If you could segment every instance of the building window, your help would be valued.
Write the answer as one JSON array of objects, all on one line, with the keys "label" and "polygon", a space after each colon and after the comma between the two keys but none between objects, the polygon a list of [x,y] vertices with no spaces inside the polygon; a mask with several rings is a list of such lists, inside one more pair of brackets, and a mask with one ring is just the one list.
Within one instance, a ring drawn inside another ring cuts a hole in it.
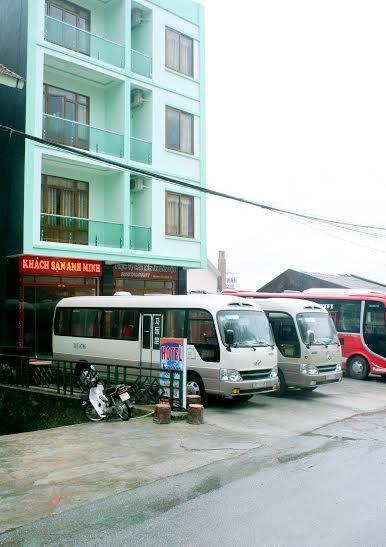
[{"label": "building window", "polygon": [[72,50],[77,51],[86,55],[90,55],[90,38],[89,34],[90,28],[90,11],[83,8],[65,0],[46,0],[46,15],[51,18],[60,21],[65,25],[56,25],[52,28],[56,31],[49,33],[46,39],[52,42]]},{"label": "building window", "polygon": [[166,148],[193,155],[194,153],[194,116],[185,112],[176,109],[171,107],[166,107]]},{"label": "building window", "polygon": [[89,207],[89,196],[88,183],[54,176],[42,175],[42,198],[41,209],[42,213],[41,226],[42,241],[54,241],[63,243],[88,244],[88,223]]},{"label": "building window", "polygon": [[166,67],[188,76],[193,77],[194,73],[194,62],[193,43],[193,39],[170,28],[166,28]]},{"label": "building window", "polygon": [[194,236],[194,198],[191,196],[168,192],[166,192],[166,235],[193,238]]},{"label": "building window", "polygon": [[[45,114],[49,115],[45,121],[45,136],[47,140],[81,148],[89,149],[89,97],[78,94],[48,85],[44,85],[43,105]],[[54,118],[62,118],[58,121]],[[71,124],[67,122],[77,122]]]}]

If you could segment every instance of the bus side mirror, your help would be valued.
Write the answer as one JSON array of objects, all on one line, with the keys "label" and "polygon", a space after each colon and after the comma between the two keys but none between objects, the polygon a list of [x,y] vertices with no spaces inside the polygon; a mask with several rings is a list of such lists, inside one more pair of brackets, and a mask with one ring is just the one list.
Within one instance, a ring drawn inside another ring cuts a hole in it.
[{"label": "bus side mirror", "polygon": [[225,331],[225,343],[228,347],[233,345],[234,343],[234,331],[229,329]]},{"label": "bus side mirror", "polygon": [[309,346],[313,344],[315,340],[315,335],[314,331],[310,330],[308,330],[306,339],[307,341],[307,345],[309,345]]}]

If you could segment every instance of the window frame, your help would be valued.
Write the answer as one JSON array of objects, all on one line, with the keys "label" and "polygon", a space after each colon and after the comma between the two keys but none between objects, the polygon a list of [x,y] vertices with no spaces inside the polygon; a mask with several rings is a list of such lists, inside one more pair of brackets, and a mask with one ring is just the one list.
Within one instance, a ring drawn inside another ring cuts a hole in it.
[{"label": "window frame", "polygon": [[[302,340],[301,335],[298,328],[297,322],[294,318],[290,313],[286,311],[276,310],[268,310],[265,312],[271,329],[275,344],[279,351],[282,356],[286,359],[300,359],[302,352],[302,345],[301,347]],[[294,346],[294,356],[288,356],[283,353],[281,348],[285,344],[279,344],[276,339],[274,329],[271,323],[270,318],[270,314],[282,314],[288,318],[292,321],[292,325],[295,331],[297,340]]]},{"label": "window frame", "polygon": [[[178,74],[181,74],[189,78],[195,79],[194,78],[195,69],[194,64],[195,59],[194,48],[194,38],[168,26],[165,26],[165,67],[170,70]],[[178,69],[172,67],[167,63],[168,39],[168,32],[172,32],[178,34],[178,49],[179,53],[178,62]],[[190,74],[181,70],[181,36],[187,39],[192,43],[191,65],[192,69],[192,73]]]},{"label": "window frame", "polygon": [[[194,196],[187,194],[183,194],[176,192],[168,191],[168,189],[165,193],[165,234],[166,236],[186,238],[189,239],[195,239],[195,200]],[[168,232],[168,195],[174,195],[178,196],[179,200],[178,204],[179,212],[180,214],[181,201],[180,197],[188,198],[191,200],[192,206],[192,235],[181,235],[181,216],[179,213],[179,222],[178,233],[172,233]]]},{"label": "window frame", "polygon": [[[91,23],[91,11],[66,0],[45,0],[45,14],[51,17],[50,12],[50,7],[55,7],[76,17],[76,23],[75,27],[90,33]],[[79,24],[79,19],[85,20],[86,22],[87,29],[83,29]],[[63,22],[63,16],[62,19]]]},{"label": "window frame", "polygon": [[[48,102],[50,96],[62,97],[64,105],[63,112],[64,110],[64,115],[63,119],[70,121],[73,121],[80,124],[88,126],[90,125],[90,97],[73,91],[55,86],[50,84],[44,83],[43,86],[44,110],[44,114],[51,115],[48,111]],[[75,120],[66,117],[66,108],[68,102],[74,104],[75,110]],[[82,122],[79,122],[79,105],[86,107],[87,120],[86,123]],[[50,88],[65,93],[62,95],[54,94],[49,92]],[[75,98],[74,102],[66,98],[66,92],[67,93],[73,94]],[[78,98],[85,99],[85,102],[80,102]]]},{"label": "window frame", "polygon": [[[165,110],[165,146],[167,150],[170,150],[191,156],[194,156],[195,152],[195,115],[180,109],[176,108],[172,106],[166,105]],[[181,114],[185,115],[190,117],[192,121],[191,128],[191,141],[192,143],[191,152],[181,150]],[[168,111],[171,110],[178,113],[178,147],[175,147],[168,144]]]}]

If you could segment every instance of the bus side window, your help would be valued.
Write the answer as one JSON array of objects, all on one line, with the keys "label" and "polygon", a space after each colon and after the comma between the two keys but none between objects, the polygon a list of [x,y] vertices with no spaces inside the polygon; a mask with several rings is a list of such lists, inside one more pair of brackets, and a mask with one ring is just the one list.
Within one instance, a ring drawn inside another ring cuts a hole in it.
[{"label": "bus side window", "polygon": [[71,308],[57,308],[56,312],[55,317],[54,331],[55,335],[64,336],[70,336],[70,328]]},{"label": "bus side window", "polygon": [[185,338],[185,321],[186,313],[185,309],[177,309],[173,310],[168,310],[166,313],[166,331],[165,336],[172,338]]},{"label": "bus side window", "polygon": [[325,307],[332,317],[336,328],[338,332],[347,333],[360,333],[360,323],[361,301],[332,300],[318,299],[317,301]]},{"label": "bus side window", "polygon": [[87,337],[100,338],[101,332],[101,324],[102,312],[101,310],[90,308],[92,309],[85,310],[86,314],[85,321],[85,325],[87,330],[87,334],[85,334]]},{"label": "bus side window", "polygon": [[125,340],[138,341],[139,321],[139,313],[137,310],[128,308],[119,310],[119,325],[118,329],[119,333],[119,338]]},{"label": "bus side window", "polygon": [[219,351],[219,346],[213,320],[211,314],[204,310],[189,310],[188,329],[188,344],[194,345],[202,360],[209,362],[219,362],[220,358]]},{"label": "bus side window", "polygon": [[277,347],[284,357],[293,358],[298,358],[301,356],[299,339],[294,322],[291,316],[283,312],[268,312],[268,318],[272,328]]},{"label": "bus side window", "polygon": [[118,333],[118,310],[112,309],[114,310],[104,310],[103,316],[102,327],[102,338],[109,339],[115,339],[119,338]]}]

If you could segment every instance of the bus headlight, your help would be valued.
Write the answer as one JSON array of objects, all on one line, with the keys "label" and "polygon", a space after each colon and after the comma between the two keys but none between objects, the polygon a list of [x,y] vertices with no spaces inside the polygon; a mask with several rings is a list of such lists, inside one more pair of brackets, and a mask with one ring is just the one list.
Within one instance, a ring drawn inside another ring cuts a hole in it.
[{"label": "bus headlight", "polygon": [[300,364],[300,372],[306,375],[316,375],[319,373],[317,368],[315,365],[309,364]]},{"label": "bus headlight", "polygon": [[278,367],[276,366],[274,366],[271,371],[270,374],[270,378],[277,378],[278,376]]},{"label": "bus headlight", "polygon": [[237,370],[233,369],[220,369],[220,380],[225,381],[238,382],[242,381],[242,378],[240,374]]},{"label": "bus headlight", "polygon": [[337,373],[342,372],[342,367],[340,363],[339,362],[336,366],[335,372]]}]

